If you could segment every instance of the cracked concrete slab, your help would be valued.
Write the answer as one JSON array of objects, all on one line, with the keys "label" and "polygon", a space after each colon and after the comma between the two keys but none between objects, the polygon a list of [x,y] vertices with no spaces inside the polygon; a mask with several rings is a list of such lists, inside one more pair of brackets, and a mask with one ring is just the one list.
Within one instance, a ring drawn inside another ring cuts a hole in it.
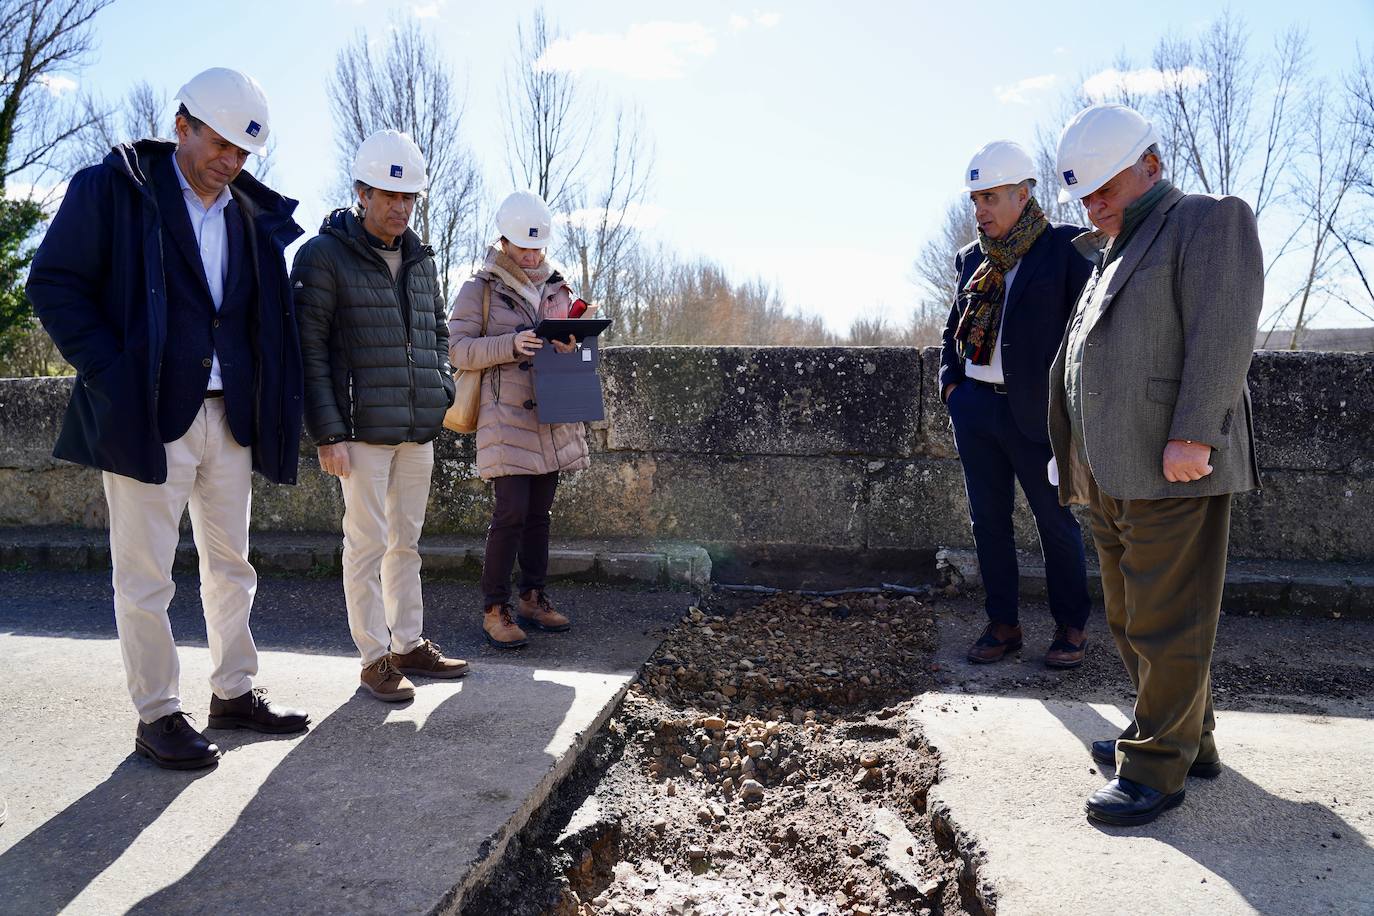
[{"label": "cracked concrete slab", "polygon": [[[1118,914],[1374,914],[1374,794],[1368,778],[1369,747],[1374,746],[1374,698],[1367,689],[1374,629],[1368,622],[1223,619],[1214,672],[1221,672],[1217,736],[1225,770],[1217,780],[1189,779],[1185,804],[1141,829],[1094,826],[1083,816],[1083,801],[1108,778],[1088,756],[1090,741],[1116,736],[1132,714],[1130,686],[1101,625],[1093,623],[1090,664],[1078,672],[1051,672],[1036,655],[1053,630],[1043,606],[1022,608],[1028,646],[1017,657],[994,666],[971,666],[961,658],[985,620],[967,603],[961,613],[943,615],[938,658],[940,689],[925,696],[911,714],[941,758],[940,779],[929,795],[931,814],[952,832],[988,910],[1002,916],[1098,912]],[[1326,679],[1336,692],[1295,695],[1270,691],[1306,674]]]},{"label": "cracked concrete slab", "polygon": [[[0,834],[0,913],[178,913],[196,909],[238,913],[452,912],[575,759],[578,752],[614,708],[636,669],[691,600],[688,594],[569,586],[559,592],[578,626],[569,636],[539,635],[528,652],[501,654],[481,648],[475,622],[443,611],[459,605],[462,584],[426,583],[430,636],[474,665],[471,675],[457,682],[417,680],[417,697],[408,704],[382,704],[357,691],[358,662],[351,655],[337,580],[263,579],[253,621],[262,652],[259,682],[285,703],[307,707],[315,722],[304,736],[272,737],[239,731],[210,731],[225,755],[216,769],[192,773],[161,771],[132,755],[134,724],[109,607],[107,575],[92,573],[2,573],[0,582],[0,697],[0,789],[11,809]],[[179,638],[184,706],[204,723],[210,663],[192,580],[183,582],[171,616]]]}]

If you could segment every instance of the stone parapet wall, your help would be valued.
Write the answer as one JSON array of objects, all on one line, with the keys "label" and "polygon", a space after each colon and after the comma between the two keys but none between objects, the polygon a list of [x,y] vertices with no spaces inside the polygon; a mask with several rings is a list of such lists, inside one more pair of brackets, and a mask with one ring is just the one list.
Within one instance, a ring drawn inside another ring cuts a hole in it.
[{"label": "stone parapet wall", "polygon": [[[906,557],[972,544],[960,469],[937,390],[938,350],[898,348],[617,347],[605,350],[603,364],[608,420],[592,427],[593,467],[563,481],[554,519],[556,537],[658,539],[701,543],[715,556],[788,554],[836,563],[879,554]],[[1259,351],[1250,372],[1265,490],[1237,497],[1232,530],[1232,556],[1344,562],[1374,562],[1374,354]],[[104,525],[105,509],[98,474],[49,457],[71,383],[70,379],[0,379],[0,525]],[[440,436],[426,532],[480,535],[488,519],[491,489],[476,477],[472,436]],[[303,442],[300,484],[293,488],[255,482],[253,524],[259,530],[337,532],[343,508],[337,482],[320,472],[309,444]],[[1034,526],[1022,504],[1016,522],[1023,547],[1035,549]]]}]

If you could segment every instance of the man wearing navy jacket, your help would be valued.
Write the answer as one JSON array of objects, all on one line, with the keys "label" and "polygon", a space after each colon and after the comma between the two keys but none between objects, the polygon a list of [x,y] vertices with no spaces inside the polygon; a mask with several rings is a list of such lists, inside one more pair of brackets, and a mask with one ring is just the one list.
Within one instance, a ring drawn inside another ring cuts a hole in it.
[{"label": "man wearing navy jacket", "polygon": [[188,720],[179,697],[179,664],[167,613],[175,587],[171,576],[180,518],[189,503],[212,668],[209,726],[288,734],[308,727],[305,712],[281,708],[253,685],[258,658],[248,623],[257,581],[247,556],[252,470],[277,483],[295,483],[302,404],[302,369],[283,250],[302,231],[290,217],[297,202],[283,198],[242,170],[250,151],[262,155],[269,130],[267,101],[256,81],[231,69],[213,68],[194,77],[177,95],[176,143],[148,139],[115,147],[102,163],[77,173],[34,259],[26,289],[37,316],[78,375],[53,455],[100,469],[109,511],[115,616],[130,694],[139,715],[135,752],[166,768],[187,769],[214,765],[220,753]]},{"label": "man wearing navy jacket", "polygon": [[975,663],[996,662],[1024,642],[1018,616],[1018,569],[1013,528],[1014,486],[1018,480],[1036,521],[1046,569],[1050,608],[1057,627],[1044,660],[1050,667],[1071,668],[1083,663],[1089,610],[1084,551],[1079,525],[1048,480],[1047,469],[1052,457],[1047,424],[1048,372],[1092,265],[1070,243],[1083,228],[1049,223],[1033,196],[1036,172],[1030,156],[1013,141],[994,141],[976,152],[964,176],[979,228],[979,239],[960,251],[954,263],[959,289],[944,332],[940,378],[941,396],[948,408],[964,476],[989,623],[967,655]]}]

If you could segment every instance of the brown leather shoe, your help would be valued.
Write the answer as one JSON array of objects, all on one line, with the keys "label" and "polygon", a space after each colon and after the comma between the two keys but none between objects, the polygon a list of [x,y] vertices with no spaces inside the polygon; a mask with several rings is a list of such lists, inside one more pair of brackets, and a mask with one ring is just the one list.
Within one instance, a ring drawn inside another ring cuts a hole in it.
[{"label": "brown leather shoe", "polygon": [[1019,625],[1013,626],[995,623],[989,623],[979,638],[970,649],[967,655],[968,660],[974,663],[991,663],[1001,660],[1006,654],[1021,649],[1023,642],[1022,631]]},{"label": "brown leather shoe", "polygon": [[489,606],[484,613],[483,624],[484,635],[490,644],[500,649],[514,649],[527,645],[526,633],[515,622],[510,603],[503,604]]},{"label": "brown leather shoe", "polygon": [[414,685],[398,671],[392,661],[392,657],[389,653],[363,668],[360,676],[361,684],[376,698],[385,702],[398,702],[413,699],[415,692]]},{"label": "brown leather shoe", "polygon": [[521,595],[519,601],[518,619],[521,624],[540,630],[550,632],[563,632],[570,629],[570,619],[557,611],[549,601],[544,591],[536,589]]},{"label": "brown leather shoe", "polygon": [[401,674],[447,679],[463,677],[468,673],[469,666],[465,660],[445,657],[437,645],[432,640],[424,639],[419,646],[407,653],[398,655],[393,652],[391,656],[392,663]]},{"label": "brown leather shoe", "polygon": [[1087,641],[1085,631],[1081,629],[1061,625],[1056,630],[1055,636],[1045,656],[1044,662],[1048,667],[1066,669],[1078,667],[1083,663]]}]

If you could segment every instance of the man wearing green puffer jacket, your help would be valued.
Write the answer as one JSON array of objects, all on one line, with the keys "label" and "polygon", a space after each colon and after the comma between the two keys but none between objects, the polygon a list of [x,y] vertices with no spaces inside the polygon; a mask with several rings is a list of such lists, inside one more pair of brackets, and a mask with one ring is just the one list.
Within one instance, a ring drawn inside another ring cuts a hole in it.
[{"label": "man wearing green puffer jacket", "polygon": [[317,445],[321,469],[340,478],[345,505],[343,575],[350,630],[362,657],[361,686],[382,701],[404,701],[415,695],[406,674],[452,679],[467,674],[467,662],[448,658],[424,636],[418,541],[424,518],[434,460],[433,443],[454,396],[445,307],[432,250],[408,226],[417,198],[428,182],[422,152],[406,134],[387,129],[370,135],[359,148],[352,168],[356,207],[334,211],[296,257],[292,273],[305,376],[305,425]]}]

